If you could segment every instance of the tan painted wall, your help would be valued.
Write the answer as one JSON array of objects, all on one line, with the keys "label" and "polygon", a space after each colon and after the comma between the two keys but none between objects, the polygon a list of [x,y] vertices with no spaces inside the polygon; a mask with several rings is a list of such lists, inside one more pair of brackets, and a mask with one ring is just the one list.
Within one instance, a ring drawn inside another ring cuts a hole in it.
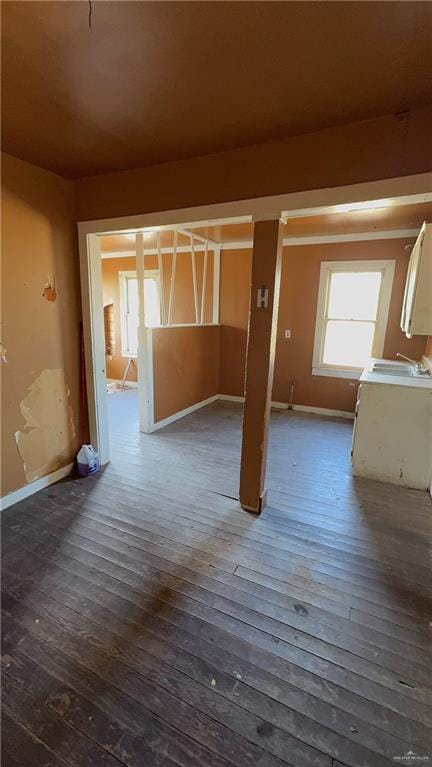
[{"label": "tan painted wall", "polygon": [[[106,360],[106,377],[121,381],[128,361],[121,354],[120,292],[119,283],[119,271],[136,271],[136,262],[135,257],[116,258],[102,259],[103,304],[113,301],[114,311],[115,347],[114,355]],[[174,300],[172,322],[178,324],[195,323],[191,259],[191,253],[177,253],[177,259]],[[209,251],[206,284],[206,296],[204,322],[212,322],[213,276],[213,254]],[[163,254],[164,294],[166,313],[168,310],[172,260],[172,254]],[[204,253],[198,250],[196,258],[199,310],[201,305]],[[158,268],[157,256],[148,254],[145,258],[145,270],[153,270]],[[137,381],[137,369],[134,363],[128,375],[128,380]]]},{"label": "tan painted wall", "polygon": [[[426,338],[421,336],[409,339],[400,331],[399,319],[409,255],[404,248],[410,240],[387,240],[284,248],[282,267],[281,289],[276,357],[273,392],[273,400],[288,403],[291,381],[295,381],[294,403],[341,410],[353,410],[357,391],[357,382],[346,379],[312,376],[312,358],[320,268],[321,260],[337,260],[396,259],[396,266],[384,352],[384,357],[393,358],[398,351],[419,360],[426,346]],[[222,251],[221,280],[221,346],[220,391],[227,394],[243,395],[251,260],[251,251]],[[292,330],[292,338],[288,341],[284,337],[285,327]]]},{"label": "tan painted wall", "polygon": [[252,250],[240,250],[226,251],[221,252],[220,301],[220,393],[243,396],[244,392],[244,372],[246,356],[247,331],[250,291],[252,256]]},{"label": "tan painted wall", "polygon": [[[79,295],[75,221],[148,212],[339,185],[424,172],[432,168],[429,138],[432,132],[432,107],[411,112],[403,116],[387,116],[300,136],[178,162],[84,179],[72,184],[55,175],[7,156],[3,160],[4,190],[3,252],[4,318],[3,342],[8,351],[9,363],[4,367],[3,398],[3,449],[2,458],[3,494],[26,483],[23,465],[15,444],[14,433],[25,426],[19,405],[44,370],[64,370],[64,393],[69,386],[71,394],[60,398],[66,407],[72,406],[75,432],[79,434]],[[241,363],[245,342],[245,328],[243,288],[239,282],[236,308],[225,306],[227,330],[222,331],[223,348],[232,361],[232,372],[225,358],[221,370],[221,390],[242,393]],[[72,436],[58,454],[41,456],[39,469],[44,472],[72,458],[79,441]],[[284,374],[279,376],[277,363],[274,395],[281,400],[290,375],[298,371],[284,363]],[[52,303],[41,298],[48,273],[56,273],[57,301]],[[352,402],[352,395],[345,392],[336,398],[341,404]],[[310,381],[301,398],[311,398]],[[78,212],[74,215],[73,192],[75,188]],[[177,317],[175,321],[190,321],[189,317]],[[327,402],[335,398],[327,393],[323,399]],[[418,341],[408,342],[410,352]],[[66,417],[61,429],[69,428]],[[190,310],[190,299],[183,303]],[[188,269],[186,261],[179,271]]]},{"label": "tan painted wall", "polygon": [[153,329],[154,410],[154,416],[156,422],[218,393],[219,383],[219,326],[170,327]]},{"label": "tan painted wall", "polygon": [[[6,155],[2,156],[2,341],[7,351],[8,364],[2,364],[2,496],[24,485],[27,481],[47,474],[72,460],[79,446],[80,428],[79,367],[79,336],[80,300],[77,244],[72,183],[39,168]],[[57,299],[54,303],[42,296],[49,275],[54,275]],[[23,432],[19,448],[27,461],[27,478],[14,436],[17,431]],[[30,411],[27,425],[19,406],[25,399]]]},{"label": "tan painted wall", "polygon": [[172,162],[130,171],[119,172],[80,179],[76,182],[79,219],[84,220],[143,213],[220,202],[370,181],[425,172],[432,169],[432,155],[430,151],[430,136],[432,132],[432,106],[400,116],[391,115],[332,128],[326,130],[177,162]]}]

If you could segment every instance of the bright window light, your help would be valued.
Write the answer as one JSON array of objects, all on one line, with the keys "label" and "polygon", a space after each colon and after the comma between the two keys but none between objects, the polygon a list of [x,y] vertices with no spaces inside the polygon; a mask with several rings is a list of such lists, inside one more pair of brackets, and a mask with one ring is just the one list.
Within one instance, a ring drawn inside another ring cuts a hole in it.
[{"label": "bright window light", "polygon": [[359,320],[376,320],[382,272],[334,272],[331,274],[328,307],[328,317],[332,319]]},{"label": "bright window light", "polygon": [[330,276],[329,292],[324,340],[323,363],[330,365],[340,365],[344,367],[364,367],[371,355],[382,275],[382,272],[333,272]]},{"label": "bright window light", "polygon": [[324,364],[347,367],[364,367],[371,356],[373,339],[375,325],[372,321],[367,323],[354,321],[336,321],[328,320],[325,335],[323,359]]},{"label": "bright window light", "polygon": [[[121,272],[120,277],[120,303],[121,325],[122,355],[136,356],[138,347],[139,306],[138,301],[138,283],[135,272]],[[151,327],[160,326],[160,301],[159,278],[156,272],[154,276],[146,276],[144,280],[145,324]]]},{"label": "bright window light", "polygon": [[144,282],[145,304],[145,315],[146,325],[152,327],[160,325],[160,300],[157,280],[153,278],[145,278]]},{"label": "bright window light", "polygon": [[138,342],[137,335],[138,324],[139,320],[138,309],[137,279],[128,277],[126,280],[126,340],[125,351],[129,351],[133,354],[137,354],[137,346]]},{"label": "bright window light", "polygon": [[313,365],[313,373],[321,375],[337,375],[338,371],[349,376],[350,371],[361,371],[367,364],[369,359],[382,353],[390,299],[394,268],[394,261],[370,261],[357,262],[322,262],[317,313]]}]

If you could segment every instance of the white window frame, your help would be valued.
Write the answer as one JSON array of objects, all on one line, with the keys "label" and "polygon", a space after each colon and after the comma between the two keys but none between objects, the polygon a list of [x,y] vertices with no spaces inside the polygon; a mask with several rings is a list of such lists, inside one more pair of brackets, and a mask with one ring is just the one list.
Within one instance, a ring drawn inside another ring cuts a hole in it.
[{"label": "white window frame", "polygon": [[380,358],[383,353],[393,282],[395,266],[395,260],[358,260],[321,262],[319,289],[318,295],[312,367],[312,375],[355,379],[360,377],[364,367],[325,364],[323,360],[325,333],[328,307],[330,282],[332,274],[339,272],[376,272],[380,271],[382,275],[372,349],[372,357]]},{"label": "white window frame", "polygon": [[[119,271],[119,293],[120,299],[119,303],[120,317],[121,352],[121,356],[136,359],[137,357],[137,352],[132,352],[124,347],[124,342],[127,337],[127,328],[125,306],[127,299],[126,287],[128,278],[135,279],[137,278],[137,274],[136,270]],[[160,275],[158,270],[145,270],[144,279],[150,278],[156,280],[159,302],[159,316],[161,322],[161,298]]]}]

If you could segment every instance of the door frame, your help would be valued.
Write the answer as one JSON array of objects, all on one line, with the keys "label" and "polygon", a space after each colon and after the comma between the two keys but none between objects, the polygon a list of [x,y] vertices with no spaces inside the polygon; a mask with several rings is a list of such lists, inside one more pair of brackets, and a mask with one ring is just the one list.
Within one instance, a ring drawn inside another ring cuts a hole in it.
[{"label": "door frame", "polygon": [[105,380],[105,346],[104,341],[101,256],[99,237],[103,235],[129,233],[151,229],[168,229],[178,225],[188,229],[196,227],[250,222],[261,220],[282,219],[285,223],[289,218],[324,213],[340,212],[340,205],[369,205],[390,200],[395,204],[407,204],[432,201],[432,172],[414,175],[349,185],[216,204],[119,217],[78,222],[78,235],[87,395],[89,418],[90,441],[98,451],[102,465],[108,463],[110,456],[107,399]]}]

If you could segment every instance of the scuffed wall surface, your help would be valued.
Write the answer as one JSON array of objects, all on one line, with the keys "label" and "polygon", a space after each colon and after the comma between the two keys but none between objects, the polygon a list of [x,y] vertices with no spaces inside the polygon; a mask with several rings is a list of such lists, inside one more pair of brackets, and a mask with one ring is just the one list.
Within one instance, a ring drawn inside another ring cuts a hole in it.
[{"label": "scuffed wall surface", "polygon": [[[80,422],[79,371],[79,336],[80,306],[79,273],[73,186],[71,182],[12,157],[2,154],[2,316],[3,322],[1,342],[7,350],[7,364],[2,364],[2,423],[1,496],[26,484],[33,472],[40,476],[71,461],[79,447]],[[24,427],[21,405],[26,399],[32,386],[39,379],[44,390],[52,393],[52,378],[44,376],[44,371],[62,371],[64,391],[70,390],[70,396],[56,404],[51,400],[57,426],[69,422],[69,406],[74,414],[74,430],[69,433],[67,443],[57,442],[56,453],[40,441],[40,437]],[[55,280],[56,301],[52,301],[43,296],[46,284]],[[26,440],[19,439],[19,448],[26,457],[23,462],[14,437],[18,430],[26,436]],[[26,478],[24,461],[30,472]]]},{"label": "scuffed wall surface", "polygon": [[63,369],[50,370],[43,371],[31,386],[27,395],[20,404],[21,413],[26,422],[22,430],[16,432],[15,437],[18,451],[23,461],[25,475],[28,483],[58,469],[67,459],[70,454],[70,445],[76,435],[73,418],[73,412],[69,403],[70,391],[65,382]]}]

